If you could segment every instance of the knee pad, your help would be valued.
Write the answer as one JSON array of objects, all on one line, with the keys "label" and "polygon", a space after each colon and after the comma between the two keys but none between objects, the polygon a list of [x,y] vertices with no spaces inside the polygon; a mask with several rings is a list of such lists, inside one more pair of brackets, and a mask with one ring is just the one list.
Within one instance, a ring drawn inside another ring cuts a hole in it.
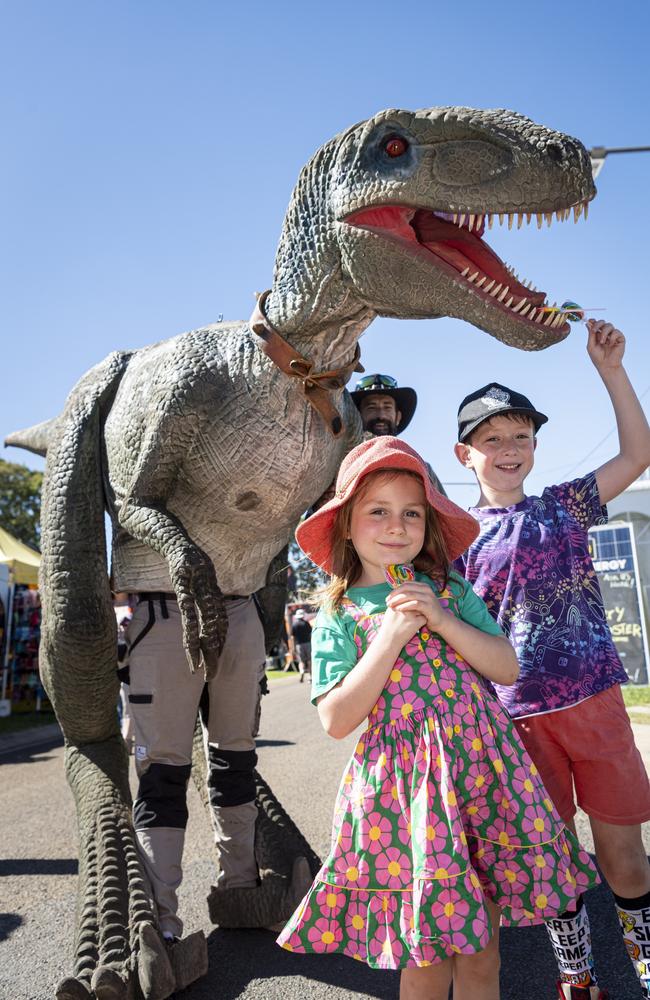
[{"label": "knee pad", "polygon": [[156,827],[167,827],[181,829],[186,829],[188,816],[186,793],[191,770],[191,764],[177,766],[154,762],[140,778],[138,793],[133,809],[133,817],[135,829],[140,830]]},{"label": "knee pad", "polygon": [[241,751],[222,750],[209,744],[208,753],[208,786],[210,802],[213,807],[226,807],[244,804],[255,800],[255,783],[253,771],[257,763],[257,756],[255,750]]}]

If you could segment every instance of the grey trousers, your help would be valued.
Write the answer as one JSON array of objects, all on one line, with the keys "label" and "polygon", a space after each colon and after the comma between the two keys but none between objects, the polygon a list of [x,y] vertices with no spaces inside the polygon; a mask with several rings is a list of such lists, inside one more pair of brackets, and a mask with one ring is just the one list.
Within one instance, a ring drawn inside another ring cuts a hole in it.
[{"label": "grey trousers", "polygon": [[[143,863],[151,880],[162,933],[180,937],[183,925],[177,914],[177,890],[182,878],[182,858],[187,817],[186,790],[190,775],[194,727],[205,684],[202,670],[192,675],[182,643],[181,615],[175,600],[141,600],[128,629],[130,682],[128,699],[134,722],[135,762],[140,785],[134,808],[134,825]],[[227,599],[228,634],[215,677],[208,683],[209,715],[203,734],[209,759],[211,814],[220,867],[217,884],[227,888],[256,886],[258,873],[254,852],[254,833],[257,810],[252,772],[256,762],[254,737],[259,712],[260,684],[264,674],[265,654],[263,628],[252,597]]]}]

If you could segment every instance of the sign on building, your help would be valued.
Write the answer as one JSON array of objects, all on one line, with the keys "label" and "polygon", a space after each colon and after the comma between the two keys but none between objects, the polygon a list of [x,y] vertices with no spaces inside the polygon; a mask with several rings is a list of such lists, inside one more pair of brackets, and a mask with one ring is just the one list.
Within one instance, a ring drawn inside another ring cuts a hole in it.
[{"label": "sign on building", "polygon": [[637,562],[633,528],[631,524],[618,523],[614,525],[591,528],[589,532],[592,555],[602,594],[608,622],[619,655],[631,682],[635,684],[648,684],[648,665],[650,661],[646,619],[644,611],[643,596]]}]

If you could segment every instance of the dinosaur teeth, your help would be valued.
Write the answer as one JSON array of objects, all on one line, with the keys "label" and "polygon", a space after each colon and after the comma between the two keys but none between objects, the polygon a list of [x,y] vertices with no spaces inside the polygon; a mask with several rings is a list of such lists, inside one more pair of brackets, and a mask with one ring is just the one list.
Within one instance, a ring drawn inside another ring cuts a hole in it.
[{"label": "dinosaur teeth", "polygon": [[499,224],[502,225],[503,225],[504,217],[504,213],[498,213]]},{"label": "dinosaur teeth", "polygon": [[462,271],[461,275],[462,277],[466,277],[469,271],[469,267],[467,267]]},{"label": "dinosaur teeth", "polygon": [[494,220],[492,214],[488,213],[486,217],[487,219],[487,224],[489,229],[492,229]]},{"label": "dinosaur teeth", "polygon": [[547,327],[551,325],[553,323],[554,319],[555,318],[553,313],[549,312],[547,319],[543,321],[543,325]]},{"label": "dinosaur teeth", "polygon": [[584,213],[584,217],[585,221],[587,220],[589,209],[589,202],[585,202],[584,205],[583,209]]},{"label": "dinosaur teeth", "polygon": [[459,221],[458,223],[459,227],[463,227],[466,217],[466,213],[461,213],[459,217]]},{"label": "dinosaur teeth", "polygon": [[524,219],[524,217],[522,213],[518,213],[517,216],[517,229],[521,229]]},{"label": "dinosaur teeth", "polygon": [[509,286],[505,286],[503,290],[499,295],[498,297],[498,301],[503,302],[509,291]]},{"label": "dinosaur teeth", "polygon": [[553,215],[553,213],[545,213],[545,217],[548,228],[549,227],[551,226]]},{"label": "dinosaur teeth", "polygon": [[560,311],[554,318],[550,328],[554,328],[560,325],[564,322],[564,316]]},{"label": "dinosaur teeth", "polygon": [[494,286],[495,282],[495,279],[491,279],[488,284],[485,285],[484,291],[486,292],[490,292],[490,289]]},{"label": "dinosaur teeth", "polygon": [[512,228],[513,223],[514,219],[513,213],[508,213],[508,229],[511,230]]},{"label": "dinosaur teeth", "polygon": [[543,224],[543,217],[542,213],[537,213],[536,215],[537,225],[538,229],[541,229]]},{"label": "dinosaur teeth", "polygon": [[477,270],[474,274],[469,277],[468,279],[470,282],[474,282],[480,272]]},{"label": "dinosaur teeth", "polygon": [[470,212],[469,217],[469,223],[468,227],[471,232],[473,230],[476,219],[476,215]]},{"label": "dinosaur teeth", "polygon": [[573,207],[574,217],[574,223],[577,223],[579,219],[582,212],[583,206],[581,202]]},{"label": "dinosaur teeth", "polygon": [[499,282],[495,287],[490,293],[491,297],[496,297],[501,290],[503,286]]},{"label": "dinosaur teeth", "polygon": [[480,280],[476,282],[477,287],[482,287],[482,286],[485,282],[487,280],[487,276],[483,275]]},{"label": "dinosaur teeth", "polygon": [[505,303],[506,307],[509,308],[511,307],[512,303],[514,300],[514,296],[510,296],[508,300]]},{"label": "dinosaur teeth", "polygon": [[519,303],[513,307],[513,311],[518,313],[519,312],[523,310],[522,315],[524,311],[525,313],[524,307],[527,303],[527,299],[523,298]]}]

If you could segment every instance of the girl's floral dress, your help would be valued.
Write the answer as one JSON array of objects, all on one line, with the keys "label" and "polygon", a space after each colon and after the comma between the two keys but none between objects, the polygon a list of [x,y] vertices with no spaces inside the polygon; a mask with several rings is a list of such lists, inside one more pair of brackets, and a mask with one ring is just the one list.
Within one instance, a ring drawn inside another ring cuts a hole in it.
[{"label": "girl's floral dress", "polygon": [[[342,952],[375,968],[392,969],[436,963],[455,954],[472,954],[486,947],[492,932],[485,895],[503,909],[504,924],[538,923],[574,907],[578,896],[599,880],[590,859],[562,823],[511,721],[481,677],[436,634],[423,629],[402,649],[343,776],[335,808],[331,850],[311,888],[277,940],[286,949],[300,953]],[[368,614],[346,596],[341,615],[350,616],[358,658],[363,655],[382,621],[382,611]],[[455,580],[440,596],[442,605],[467,620],[461,605],[478,601],[468,584]],[[384,610],[389,587],[365,589],[378,592],[377,605]]]}]

